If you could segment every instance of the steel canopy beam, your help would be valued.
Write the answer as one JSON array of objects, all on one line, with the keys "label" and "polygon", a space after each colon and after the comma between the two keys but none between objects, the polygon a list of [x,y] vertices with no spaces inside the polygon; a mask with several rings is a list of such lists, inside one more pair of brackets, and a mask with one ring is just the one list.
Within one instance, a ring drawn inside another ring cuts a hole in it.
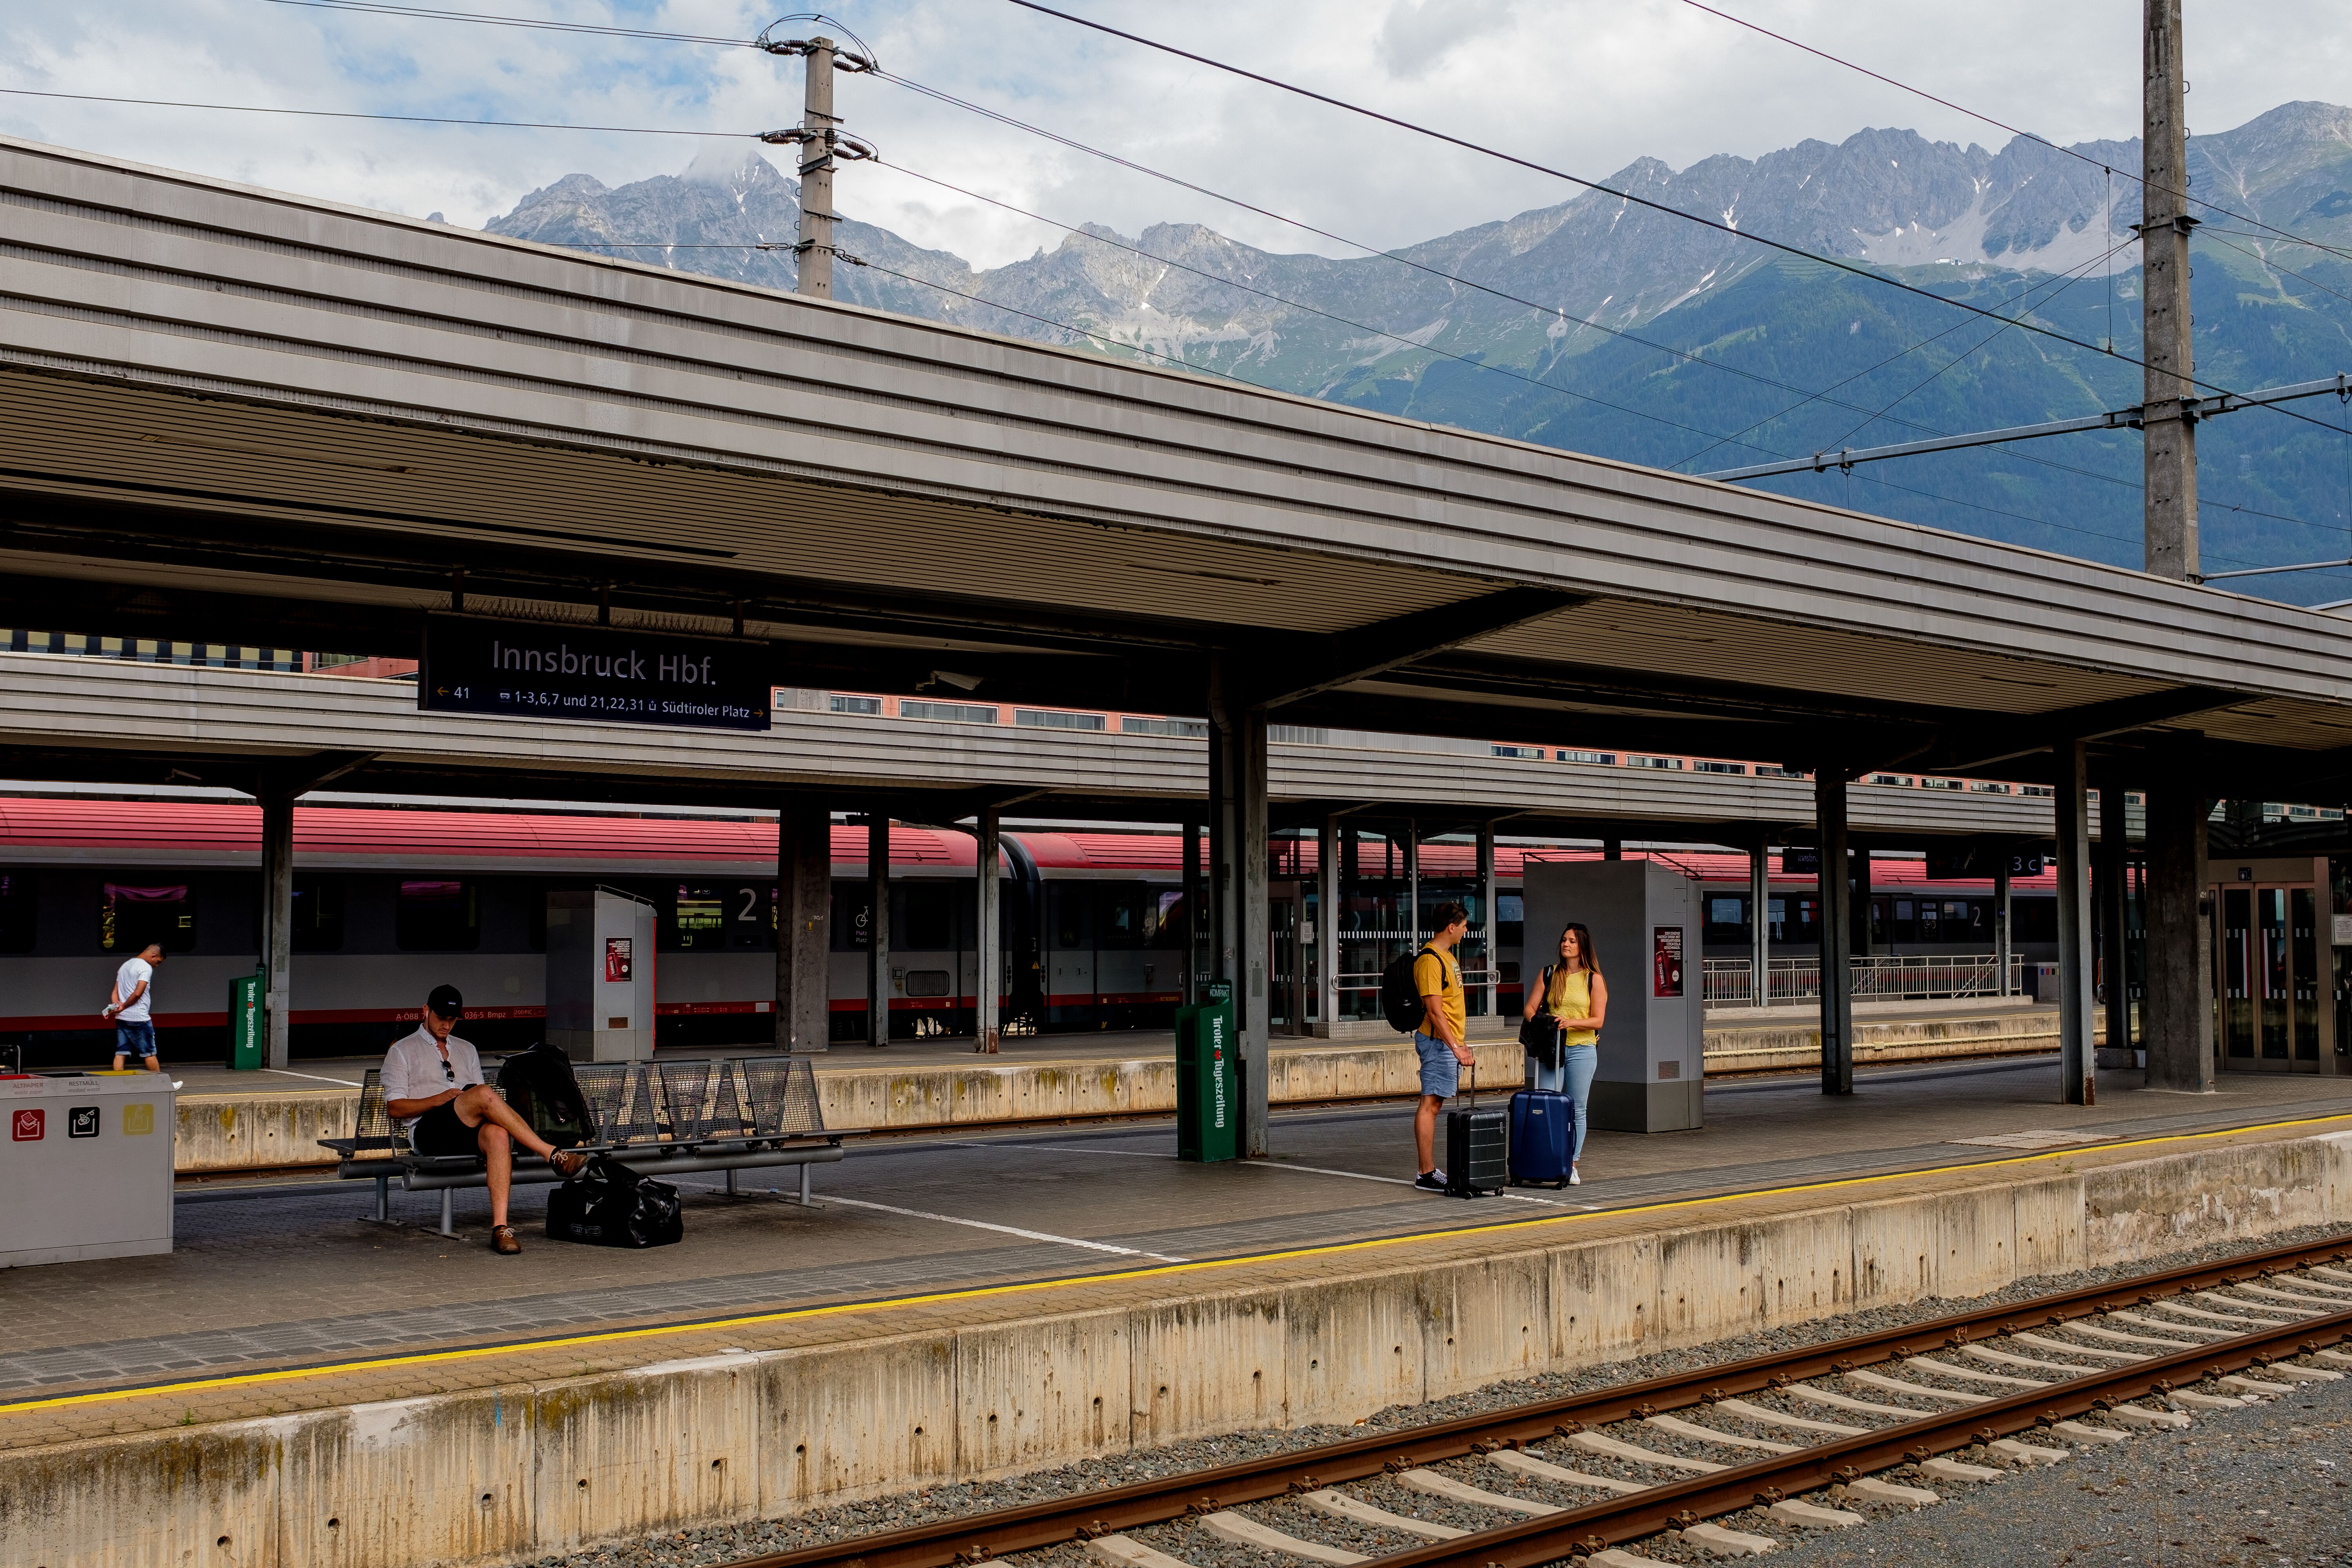
[{"label": "steel canopy beam", "polygon": [[1247,685],[1237,705],[1246,708],[1275,708],[1380,674],[1589,600],[1591,596],[1540,587],[1512,587],[1465,602],[1423,609],[1319,638],[1275,641],[1236,651],[1274,656],[1259,660],[1260,673]]}]

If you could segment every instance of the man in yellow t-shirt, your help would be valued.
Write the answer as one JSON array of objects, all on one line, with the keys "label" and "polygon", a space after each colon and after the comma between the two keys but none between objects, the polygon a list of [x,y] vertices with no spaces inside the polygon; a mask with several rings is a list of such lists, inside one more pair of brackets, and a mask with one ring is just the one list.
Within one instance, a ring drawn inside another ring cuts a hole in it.
[{"label": "man in yellow t-shirt", "polygon": [[1436,1120],[1443,1101],[1457,1091],[1459,1068],[1474,1062],[1465,1038],[1465,1009],[1461,974],[1455,951],[1468,928],[1468,914],[1462,903],[1451,901],[1439,905],[1433,916],[1437,931],[1414,963],[1414,984],[1424,1008],[1423,1023],[1412,1037],[1420,1065],[1421,1097],[1413,1121],[1419,1170],[1415,1186],[1442,1193],[1447,1185],[1444,1173],[1436,1169],[1433,1152]]}]

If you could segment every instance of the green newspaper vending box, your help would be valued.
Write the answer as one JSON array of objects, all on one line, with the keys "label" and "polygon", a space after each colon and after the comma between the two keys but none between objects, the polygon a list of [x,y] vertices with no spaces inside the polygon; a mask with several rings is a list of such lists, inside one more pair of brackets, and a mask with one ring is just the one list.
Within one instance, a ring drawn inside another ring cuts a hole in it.
[{"label": "green newspaper vending box", "polygon": [[1179,1159],[1203,1163],[1228,1161],[1237,1158],[1240,1104],[1236,1029],[1229,984],[1211,984],[1209,1003],[1179,1007],[1176,1016]]},{"label": "green newspaper vending box", "polygon": [[227,1068],[233,1070],[259,1070],[265,1066],[263,1051],[262,974],[234,977],[229,983]]}]

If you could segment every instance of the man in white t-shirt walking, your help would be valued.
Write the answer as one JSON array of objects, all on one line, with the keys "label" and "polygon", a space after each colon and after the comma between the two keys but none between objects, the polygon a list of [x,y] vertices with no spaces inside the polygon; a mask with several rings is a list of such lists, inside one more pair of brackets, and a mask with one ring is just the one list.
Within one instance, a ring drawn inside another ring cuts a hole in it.
[{"label": "man in white t-shirt walking", "polygon": [[124,1070],[128,1058],[137,1055],[149,1071],[161,1072],[152,1015],[152,983],[155,966],[165,960],[161,943],[150,942],[120,967],[110,1003],[101,1015],[114,1020],[117,1042],[113,1061],[114,1070]]},{"label": "man in white t-shirt walking", "polygon": [[411,1148],[419,1154],[440,1156],[481,1155],[492,1205],[492,1247],[504,1256],[522,1250],[508,1218],[514,1145],[547,1160],[556,1173],[568,1181],[587,1165],[587,1154],[554,1149],[483,1079],[476,1048],[452,1033],[462,1016],[462,997],[457,987],[443,984],[429,994],[418,1030],[391,1046],[381,1076],[385,1112],[406,1129]]}]

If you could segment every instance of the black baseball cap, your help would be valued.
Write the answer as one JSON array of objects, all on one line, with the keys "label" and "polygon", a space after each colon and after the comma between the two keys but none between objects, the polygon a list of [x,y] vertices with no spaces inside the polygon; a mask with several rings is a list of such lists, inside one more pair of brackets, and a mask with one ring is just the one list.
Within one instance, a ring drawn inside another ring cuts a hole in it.
[{"label": "black baseball cap", "polygon": [[443,984],[433,989],[426,1000],[426,1006],[437,1016],[454,1022],[462,1019],[462,994],[454,985]]}]

